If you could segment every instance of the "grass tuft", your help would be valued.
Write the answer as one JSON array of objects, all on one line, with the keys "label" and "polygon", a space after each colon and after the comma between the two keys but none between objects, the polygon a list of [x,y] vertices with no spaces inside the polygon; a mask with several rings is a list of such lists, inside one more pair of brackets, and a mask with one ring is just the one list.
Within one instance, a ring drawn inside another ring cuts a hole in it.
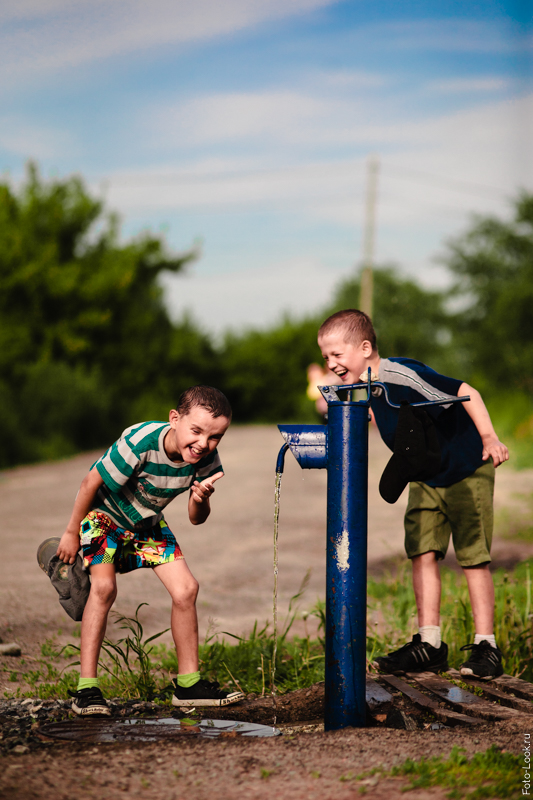
[{"label": "grass tuft", "polygon": [[[100,683],[105,696],[126,699],[154,700],[169,698],[172,690],[169,682],[179,669],[174,649],[155,642],[165,630],[146,638],[138,615],[144,603],[138,606],[132,619],[118,614],[115,623],[128,634],[115,642],[105,639],[100,667]],[[216,680],[227,690],[237,689],[263,696],[272,691],[271,680],[274,639],[269,622],[261,627],[256,623],[247,636],[209,631],[200,649],[200,668],[203,676],[210,680]],[[532,590],[532,563],[528,561],[517,566],[513,572],[497,570],[494,575],[496,602],[496,638],[502,651],[505,672],[533,681]],[[387,574],[380,580],[368,578],[368,615],[367,656],[370,660],[405,643],[416,630],[416,610],[409,565],[402,564],[395,574]],[[276,652],[276,692],[280,694],[312,685],[324,679],[325,603],[319,600],[312,609],[300,614],[305,622],[310,615],[318,620],[317,637],[291,635],[293,623],[298,616],[297,603],[301,596],[301,589],[292,599],[278,641]],[[21,661],[17,671],[4,667],[9,683],[24,681],[27,688],[4,692],[6,696],[17,696],[66,699],[68,690],[74,690],[78,682],[77,661],[71,661],[79,652],[79,645],[71,644],[60,650],[55,639],[47,639],[41,647],[41,659],[31,659],[31,670]],[[463,576],[448,569],[442,569],[442,604],[443,638],[449,645],[449,663],[457,667],[464,659],[461,646],[473,640],[474,632],[466,585]]]},{"label": "grass tuft", "polygon": [[449,790],[446,796],[454,800],[459,800],[466,797],[470,800],[481,800],[485,798],[501,798],[514,797],[518,793],[521,770],[520,758],[493,746],[483,753],[477,753],[470,759],[466,758],[464,749],[454,746],[448,759],[437,757],[415,761],[409,759],[401,766],[393,768],[390,774],[394,776],[406,776],[410,778],[410,783],[403,791],[440,786]]}]

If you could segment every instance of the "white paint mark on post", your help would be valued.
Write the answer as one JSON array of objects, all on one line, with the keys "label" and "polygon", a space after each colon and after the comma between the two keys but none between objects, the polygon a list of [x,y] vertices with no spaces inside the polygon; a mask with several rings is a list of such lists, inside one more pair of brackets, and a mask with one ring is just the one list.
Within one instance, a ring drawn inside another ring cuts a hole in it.
[{"label": "white paint mark on post", "polygon": [[337,541],[336,546],[336,556],[338,567],[343,572],[349,568],[349,536],[348,531],[344,529],[341,536]]}]

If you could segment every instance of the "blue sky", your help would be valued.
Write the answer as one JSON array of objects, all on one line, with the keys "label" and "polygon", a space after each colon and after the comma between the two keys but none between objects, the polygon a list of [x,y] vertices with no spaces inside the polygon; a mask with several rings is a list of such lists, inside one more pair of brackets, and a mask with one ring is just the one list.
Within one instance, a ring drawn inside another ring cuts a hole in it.
[{"label": "blue sky", "polygon": [[447,274],[435,260],[445,239],[466,229],[473,212],[508,215],[509,201],[521,187],[533,190],[532,14],[530,2],[384,2],[373,0],[123,0],[22,0],[0,7],[0,169],[18,182],[28,158],[37,159],[45,176],[81,173],[97,195],[122,216],[124,238],[148,228],[165,233],[171,246],[182,251],[201,237],[204,255],[185,275],[166,280],[169,307],[177,316],[187,309],[209,331],[273,324],[286,310],[299,315],[322,307],[340,279],[352,273],[361,258],[367,156],[379,156],[376,262],[394,264],[429,285],[443,285]]}]

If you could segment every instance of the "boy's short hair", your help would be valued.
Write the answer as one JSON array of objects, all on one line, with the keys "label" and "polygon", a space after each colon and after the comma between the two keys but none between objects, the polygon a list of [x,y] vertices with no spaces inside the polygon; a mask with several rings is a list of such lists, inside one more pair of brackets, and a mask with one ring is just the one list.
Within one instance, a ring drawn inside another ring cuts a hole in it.
[{"label": "boy's short hair", "polygon": [[375,331],[370,317],[365,313],[356,309],[346,309],[335,313],[326,319],[319,328],[318,337],[331,334],[334,331],[342,330],[344,341],[353,345],[357,345],[366,340],[370,342],[373,350],[377,352],[377,341]]},{"label": "boy's short hair", "polygon": [[189,388],[182,393],[179,398],[176,410],[180,415],[185,416],[190,413],[192,407],[202,407],[209,411],[213,417],[224,416],[231,420],[232,414],[232,410],[229,402],[225,395],[219,390],[213,387],[202,385],[198,385]]}]

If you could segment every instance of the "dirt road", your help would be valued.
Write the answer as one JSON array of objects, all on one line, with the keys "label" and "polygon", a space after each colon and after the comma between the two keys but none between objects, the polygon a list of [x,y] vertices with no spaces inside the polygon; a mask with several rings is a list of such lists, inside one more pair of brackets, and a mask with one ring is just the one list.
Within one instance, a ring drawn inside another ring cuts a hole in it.
[{"label": "dirt road", "polygon": [[[187,521],[185,498],[178,498],[168,507],[166,516],[201,587],[198,606],[201,632],[205,633],[211,619],[215,619],[219,630],[240,634],[249,630],[254,622],[272,618],[274,481],[275,459],[283,440],[275,426],[233,426],[226,435],[220,449],[226,476],[216,484],[212,515],[204,525],[195,527]],[[62,631],[62,639],[71,639],[74,624],[59,606],[55,591],[36,564],[36,550],[42,539],[61,534],[70,515],[72,503],[83,476],[99,454],[90,452],[62,461],[8,470],[0,474],[0,539],[3,556],[0,562],[0,638],[18,641],[29,654],[47,637]],[[302,470],[288,453],[282,484],[279,547],[279,608],[282,617],[308,569],[312,573],[302,607],[310,607],[325,590],[325,564],[326,470]],[[403,554],[403,516],[407,491],[393,507],[382,500],[378,492],[379,477],[390,454],[373,429],[370,434],[368,567],[377,573],[385,561]],[[129,616],[143,600],[151,605],[142,613],[150,633],[168,626],[169,605],[166,591],[150,570],[142,570],[119,578],[119,593],[114,609]],[[514,473],[507,464],[497,471],[496,508],[515,505],[514,494],[532,492],[533,470]],[[494,549],[495,559],[517,560],[531,549],[497,538]]]},{"label": "dirt road", "polygon": [[[369,798],[399,800],[407,780],[371,777],[358,781],[355,776],[378,765],[388,767],[409,758],[449,753],[454,744],[465,748],[469,754],[494,744],[518,754],[523,741],[522,726],[499,723],[476,730],[476,736],[460,730],[412,731],[372,729],[303,734],[267,740],[189,741],[175,745],[61,745],[20,755],[9,754],[0,763],[0,798],[31,800],[103,797],[108,798],[141,796],[150,800],[205,800],[214,796],[226,800],[257,798],[348,800],[364,790]],[[221,631],[246,632],[257,618],[261,621],[272,618],[272,588],[274,464],[282,439],[274,426],[232,427],[220,447],[226,476],[216,484],[212,516],[205,525],[194,528],[186,520],[186,503],[180,497],[168,510],[167,517],[201,586],[199,617],[203,633],[213,617]],[[10,470],[0,476],[0,539],[3,557],[0,563],[0,638],[21,644],[24,655],[37,655],[42,641],[54,635],[63,643],[72,639],[75,625],[60,608],[55,591],[36,564],[36,549],[42,539],[62,533],[81,479],[98,454],[84,454],[65,461]],[[280,611],[282,616],[307,570],[313,570],[303,606],[311,607],[317,596],[324,596],[326,479],[325,471],[302,471],[288,454],[282,486],[280,541]],[[369,568],[377,575],[385,562],[403,553],[402,519],[406,496],[392,507],[380,499],[376,486],[389,454],[373,430],[371,434],[369,485]],[[169,602],[165,591],[151,571],[144,570],[120,578],[116,610],[129,616],[143,599],[151,604],[144,615],[149,633],[168,626]],[[533,487],[533,470],[515,474],[507,465],[498,471],[496,501],[504,526]],[[510,564],[531,553],[531,548],[496,537],[494,551],[496,561]],[[421,800],[444,798],[444,789],[409,791],[408,796]],[[15,688],[0,671],[0,693]]]}]

